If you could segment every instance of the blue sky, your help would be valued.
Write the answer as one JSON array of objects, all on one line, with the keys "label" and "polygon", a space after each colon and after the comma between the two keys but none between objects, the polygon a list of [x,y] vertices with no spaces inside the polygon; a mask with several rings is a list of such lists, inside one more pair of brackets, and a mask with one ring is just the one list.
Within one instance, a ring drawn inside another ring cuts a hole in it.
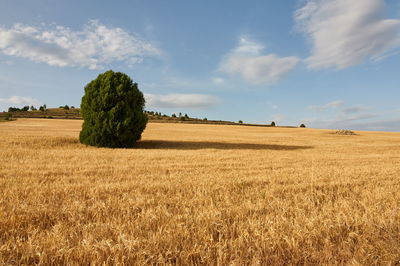
[{"label": "blue sky", "polygon": [[3,0],[0,9],[0,110],[6,110],[9,106],[40,105],[46,103],[49,108],[67,104],[79,106],[84,86],[99,74],[109,69],[124,72],[131,76],[145,95],[148,109],[169,114],[182,112],[194,117],[268,124],[273,120],[279,125],[298,125],[304,122],[308,127],[342,129],[400,131],[400,2],[392,0],[304,0],[282,1],[144,1],[107,1]]}]

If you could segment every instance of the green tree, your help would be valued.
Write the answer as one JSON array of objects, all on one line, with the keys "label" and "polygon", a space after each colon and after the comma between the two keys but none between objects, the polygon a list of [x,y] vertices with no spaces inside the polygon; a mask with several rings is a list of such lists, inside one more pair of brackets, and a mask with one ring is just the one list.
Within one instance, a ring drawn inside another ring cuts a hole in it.
[{"label": "green tree", "polygon": [[238,121],[239,124],[243,124],[243,121],[241,120]]},{"label": "green tree", "polygon": [[144,112],[145,99],[142,93],[138,88],[137,83],[133,83],[132,79],[126,74],[110,70],[102,74],[85,86],[85,94],[82,99],[81,108],[81,113],[84,120],[80,134],[80,142],[89,145],[101,147],[133,147],[140,138],[142,133],[146,126],[148,120],[147,116]]},{"label": "green tree", "polygon": [[306,128],[306,127],[303,123],[302,125],[301,123],[300,128]]},{"label": "green tree", "polygon": [[272,121],[270,125],[270,126],[275,127],[276,125],[274,121]]},{"label": "green tree", "polygon": [[14,112],[21,111],[21,109],[14,107],[9,107],[8,110],[8,112]]},{"label": "green tree", "polygon": [[39,110],[43,112],[45,112],[47,109],[47,107],[45,103],[44,105],[39,107]]}]

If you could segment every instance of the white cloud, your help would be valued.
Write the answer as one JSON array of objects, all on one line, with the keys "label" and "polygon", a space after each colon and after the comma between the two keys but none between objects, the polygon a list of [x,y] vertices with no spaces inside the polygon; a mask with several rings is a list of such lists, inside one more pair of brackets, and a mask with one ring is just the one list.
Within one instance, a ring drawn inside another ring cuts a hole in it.
[{"label": "white cloud", "polygon": [[[309,106],[310,109],[317,112],[313,118],[306,118],[301,120],[309,127],[319,128],[342,129],[365,130],[392,131],[400,131],[399,114],[399,110],[394,110],[382,112],[373,112],[370,107],[361,104],[350,106],[346,105],[344,101],[336,100],[338,101],[333,101],[324,105],[316,106],[318,105]],[[323,111],[327,111],[328,109],[332,112],[321,112]]]},{"label": "white cloud", "polygon": [[304,6],[295,12],[295,19],[299,30],[305,33],[312,45],[311,56],[306,59],[309,68],[316,69],[329,68],[333,67],[339,69],[349,67],[360,63],[367,59],[378,59],[385,55],[389,52],[396,48],[400,48],[400,19],[385,19],[385,5],[384,0],[308,0]]},{"label": "white cloud", "polygon": [[260,55],[261,53],[265,48],[265,46],[261,44],[254,41],[250,40],[246,37],[242,36],[239,40],[239,44],[232,52],[235,54],[251,55],[256,56]]},{"label": "white cloud", "polygon": [[319,128],[341,129],[364,130],[376,130],[391,131],[400,130],[400,125],[386,123],[389,121],[395,121],[396,119],[393,120],[389,119],[389,120],[382,117],[382,114],[372,113],[362,113],[356,115],[348,116],[341,114],[337,115],[332,118],[319,118],[303,119],[304,123],[310,127]]},{"label": "white cloud", "polygon": [[348,115],[354,114],[358,113],[358,115],[355,116],[357,116],[361,115],[359,113],[364,111],[367,111],[369,108],[365,106],[360,104],[352,106],[347,106],[344,101],[340,100],[335,100],[323,105],[311,105],[307,107],[312,111],[321,113],[322,112],[329,110],[335,110],[340,116],[344,116],[348,117]]},{"label": "white cloud", "polygon": [[342,115],[342,114],[338,116],[335,120],[337,122],[347,122],[352,121],[363,120],[377,117],[378,115],[374,113],[360,113],[362,114],[351,115],[353,116]]},{"label": "white cloud", "polygon": [[372,121],[367,123],[358,123],[354,125],[355,130],[356,129],[363,130],[385,131],[389,131],[400,132],[400,118],[396,118],[398,119],[385,119],[376,121]]},{"label": "white cloud", "polygon": [[41,104],[42,103],[38,100],[34,98],[17,96],[12,96],[9,98],[0,98],[0,105],[2,108],[15,107],[19,107],[26,106],[26,105],[30,106],[32,105],[37,107],[37,106]]},{"label": "white cloud", "polygon": [[363,111],[367,109],[365,106],[361,105],[355,105],[357,106],[352,106],[342,109],[342,111],[344,114],[348,114],[357,113]]},{"label": "white cloud", "polygon": [[232,50],[231,52],[224,56],[220,64],[219,70],[231,75],[239,74],[244,79],[254,84],[262,84],[275,82],[281,79],[290,71],[295,67],[300,60],[299,58],[294,56],[288,57],[280,57],[274,54],[261,55],[261,54],[265,47],[260,44],[250,40],[245,37],[241,37],[240,40],[239,46]]},{"label": "white cloud", "polygon": [[146,101],[146,106],[150,107],[167,108],[206,108],[215,105],[219,102],[218,98],[210,95],[196,94],[169,94],[165,95],[149,94],[144,94]]},{"label": "white cloud", "polygon": [[333,108],[337,108],[343,105],[344,105],[344,101],[340,100],[336,100],[331,102],[330,102],[324,105],[312,105],[308,107],[310,110],[318,112],[322,112],[328,109]]},{"label": "white cloud", "polygon": [[216,85],[220,85],[225,83],[225,79],[224,79],[220,77],[214,77],[212,80],[212,82]]},{"label": "white cloud", "polygon": [[344,103],[344,101],[340,100],[335,100],[337,101],[333,101],[326,104],[327,107],[331,107],[336,108],[342,106]]},{"label": "white cloud", "polygon": [[67,27],[54,25],[50,26],[46,29],[43,27],[37,27],[15,24],[12,28],[8,29],[0,27],[0,52],[6,55],[26,58],[35,62],[40,62],[55,66],[63,67],[67,66],[78,67],[86,67],[92,69],[98,69],[104,67],[105,64],[117,61],[122,61],[130,65],[140,62],[146,56],[154,56],[162,54],[159,50],[149,42],[145,41],[134,35],[130,34],[122,28],[114,27],[108,27],[95,20],[90,20],[84,27],[82,31],[74,31]]}]

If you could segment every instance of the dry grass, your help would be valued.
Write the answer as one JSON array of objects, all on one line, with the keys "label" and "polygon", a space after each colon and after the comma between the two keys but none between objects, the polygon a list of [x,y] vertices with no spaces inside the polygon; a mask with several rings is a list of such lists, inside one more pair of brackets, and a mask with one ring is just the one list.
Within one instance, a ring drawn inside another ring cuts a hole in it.
[{"label": "dry grass", "polygon": [[323,264],[399,264],[400,258],[400,133],[357,132],[358,136],[339,136],[323,130],[267,128],[232,126],[174,124],[149,124],[143,136],[143,140],[136,149],[107,149],[87,147],[77,142],[81,121],[20,119],[14,122],[0,123],[0,264],[66,264],[70,265],[99,264],[210,264],[214,265]]}]

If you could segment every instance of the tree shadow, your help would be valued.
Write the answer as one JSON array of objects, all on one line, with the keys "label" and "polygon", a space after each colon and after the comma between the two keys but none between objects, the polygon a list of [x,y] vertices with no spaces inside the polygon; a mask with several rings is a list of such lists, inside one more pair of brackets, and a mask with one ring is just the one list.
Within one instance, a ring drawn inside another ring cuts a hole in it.
[{"label": "tree shadow", "polygon": [[143,149],[163,149],[186,150],[214,149],[227,150],[288,150],[292,150],[309,149],[314,148],[311,146],[300,146],[288,145],[266,144],[244,143],[232,143],[220,142],[198,141],[184,141],[150,140],[144,140],[136,143],[136,148]]}]

